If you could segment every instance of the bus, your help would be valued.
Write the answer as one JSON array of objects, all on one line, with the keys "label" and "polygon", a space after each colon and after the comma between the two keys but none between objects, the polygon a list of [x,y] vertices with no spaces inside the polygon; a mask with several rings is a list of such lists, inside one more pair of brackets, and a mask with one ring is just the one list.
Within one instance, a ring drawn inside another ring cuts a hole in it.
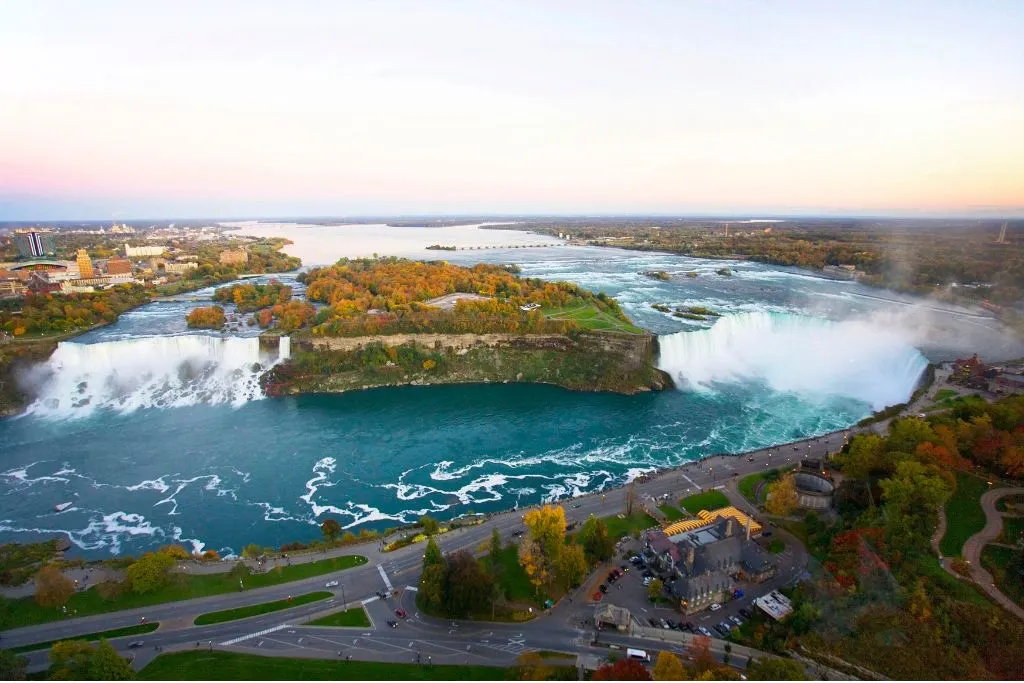
[{"label": "bus", "polygon": [[650,662],[650,658],[645,650],[629,648],[627,650],[627,658],[645,662]]}]

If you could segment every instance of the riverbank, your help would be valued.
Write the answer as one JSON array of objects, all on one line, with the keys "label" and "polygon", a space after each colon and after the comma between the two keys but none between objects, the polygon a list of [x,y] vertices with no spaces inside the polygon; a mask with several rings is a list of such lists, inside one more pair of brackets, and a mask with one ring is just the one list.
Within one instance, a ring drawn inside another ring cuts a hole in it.
[{"label": "riverbank", "polygon": [[275,367],[263,380],[268,395],[308,393],[336,393],[388,386],[485,383],[526,383],[549,384],[577,391],[604,391],[629,394],[673,388],[673,383],[668,374],[657,368],[657,338],[650,334],[637,335],[608,332],[590,332],[571,334],[414,334],[337,338],[308,337],[292,339],[292,361]]}]

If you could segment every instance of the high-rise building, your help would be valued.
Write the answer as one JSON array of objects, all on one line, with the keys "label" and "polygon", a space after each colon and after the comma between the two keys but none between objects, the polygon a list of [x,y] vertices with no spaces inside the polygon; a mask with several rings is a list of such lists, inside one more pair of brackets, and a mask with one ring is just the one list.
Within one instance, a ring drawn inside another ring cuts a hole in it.
[{"label": "high-rise building", "polygon": [[79,271],[79,278],[83,279],[92,278],[94,275],[93,265],[91,259],[85,249],[79,249],[77,252],[76,259]]},{"label": "high-rise building", "polygon": [[44,257],[48,255],[54,255],[56,251],[54,233],[43,231],[16,231],[14,235],[14,242],[20,256],[24,258],[35,258]]}]

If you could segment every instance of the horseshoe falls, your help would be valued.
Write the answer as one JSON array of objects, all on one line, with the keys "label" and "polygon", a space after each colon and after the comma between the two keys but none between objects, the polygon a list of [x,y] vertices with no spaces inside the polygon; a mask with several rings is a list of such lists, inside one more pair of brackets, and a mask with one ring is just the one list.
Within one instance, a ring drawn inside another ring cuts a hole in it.
[{"label": "horseshoe falls", "polygon": [[761,311],[723,316],[709,329],[665,335],[659,338],[660,354],[659,367],[667,372],[684,388],[712,388],[719,382],[764,381],[773,391],[814,396],[845,396],[864,402],[876,410],[906,401],[914,391],[928,361],[898,330],[865,320],[832,321],[819,318]]}]

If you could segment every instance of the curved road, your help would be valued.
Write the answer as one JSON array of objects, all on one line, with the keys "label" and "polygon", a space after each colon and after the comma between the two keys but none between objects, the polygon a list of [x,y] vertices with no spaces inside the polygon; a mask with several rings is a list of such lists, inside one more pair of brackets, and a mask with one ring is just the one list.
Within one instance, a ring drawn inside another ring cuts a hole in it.
[{"label": "curved road", "polygon": [[1019,618],[1024,620],[1024,610],[996,587],[993,576],[981,565],[981,554],[985,546],[1001,534],[1003,525],[1002,516],[996,508],[997,500],[1009,495],[1024,495],[1024,488],[1001,488],[988,491],[981,496],[981,505],[986,517],[986,524],[983,530],[970,537],[965,543],[963,549],[964,558],[970,563],[972,579],[997,602]]}]

